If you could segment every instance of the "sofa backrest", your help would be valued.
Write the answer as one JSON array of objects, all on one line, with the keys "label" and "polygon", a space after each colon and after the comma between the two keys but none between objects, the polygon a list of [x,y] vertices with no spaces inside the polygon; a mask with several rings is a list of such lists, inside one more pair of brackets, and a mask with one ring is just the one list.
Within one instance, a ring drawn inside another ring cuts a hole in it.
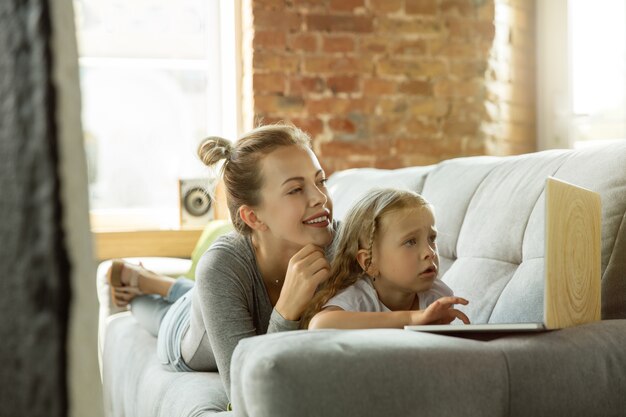
[{"label": "sofa backrest", "polygon": [[471,157],[448,160],[433,166],[404,168],[396,170],[356,169],[335,173],[329,179],[328,187],[333,198],[335,217],[340,220],[353,202],[372,188],[395,187],[411,189],[420,193],[434,205],[439,233],[438,242],[440,255],[441,277],[458,295],[468,298],[471,304],[464,308],[474,323],[499,322],[541,321],[543,316],[543,301],[545,200],[544,196],[545,178],[552,176],[598,192],[602,201],[602,319],[626,318],[626,140],[607,145],[595,146],[577,150],[554,150],[509,157]]}]

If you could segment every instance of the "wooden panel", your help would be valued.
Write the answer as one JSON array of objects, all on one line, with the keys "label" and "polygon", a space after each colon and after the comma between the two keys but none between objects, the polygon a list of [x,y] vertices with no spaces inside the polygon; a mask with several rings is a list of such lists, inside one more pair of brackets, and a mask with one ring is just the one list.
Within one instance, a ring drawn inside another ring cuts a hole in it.
[{"label": "wooden panel", "polygon": [[97,259],[101,260],[120,257],[135,257],[148,256],[189,258],[202,232],[202,229],[192,230],[156,230],[134,231],[102,232],[94,232]]},{"label": "wooden panel", "polygon": [[552,329],[568,327],[599,320],[601,315],[600,282],[601,263],[600,256],[601,240],[601,203],[599,194],[550,178],[546,185],[546,262],[545,325]]}]

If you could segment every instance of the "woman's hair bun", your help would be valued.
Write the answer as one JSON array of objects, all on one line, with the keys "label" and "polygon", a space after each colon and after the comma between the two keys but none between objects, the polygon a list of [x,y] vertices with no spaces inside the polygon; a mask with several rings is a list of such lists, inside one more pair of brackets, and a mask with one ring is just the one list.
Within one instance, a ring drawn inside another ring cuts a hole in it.
[{"label": "woman's hair bun", "polygon": [[220,161],[224,159],[228,161],[231,159],[233,151],[233,144],[228,140],[220,137],[212,136],[214,137],[209,137],[202,140],[198,148],[198,155],[201,161],[206,165],[210,167],[216,164]]}]

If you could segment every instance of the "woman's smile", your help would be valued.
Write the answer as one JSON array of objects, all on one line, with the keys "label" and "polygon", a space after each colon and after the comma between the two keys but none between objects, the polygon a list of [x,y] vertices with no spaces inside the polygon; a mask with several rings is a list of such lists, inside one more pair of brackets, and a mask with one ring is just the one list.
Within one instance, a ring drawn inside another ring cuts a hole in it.
[{"label": "woman's smile", "polygon": [[324,210],[313,215],[304,220],[302,223],[308,226],[323,228],[328,226],[331,221],[331,217],[329,209],[324,209]]}]

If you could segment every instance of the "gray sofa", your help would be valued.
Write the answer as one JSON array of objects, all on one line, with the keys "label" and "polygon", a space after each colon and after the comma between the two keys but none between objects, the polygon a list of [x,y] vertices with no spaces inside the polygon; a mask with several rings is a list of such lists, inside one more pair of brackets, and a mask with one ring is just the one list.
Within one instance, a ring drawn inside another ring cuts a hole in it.
[{"label": "gray sofa", "polygon": [[[542,320],[544,251],[544,181],[549,175],[598,191],[602,199],[602,322],[538,334],[507,334],[496,337],[456,337],[387,329],[348,331],[329,330],[292,332],[260,336],[242,341],[234,352],[231,371],[233,412],[228,415],[247,416],[552,416],[626,416],[626,140],[607,145],[576,150],[556,150],[511,157],[474,157],[449,160],[433,166],[392,170],[358,169],[335,173],[328,182],[339,220],[353,201],[373,187],[384,186],[407,187],[423,194],[435,207],[439,233],[442,279],[458,294],[472,301],[464,310],[475,324]],[[142,330],[127,313],[111,314],[103,273],[107,265],[100,266],[98,281],[101,309],[101,349],[105,407],[108,416],[203,416],[223,411],[228,402],[216,373],[172,373],[161,369],[155,354],[155,339]]]}]

